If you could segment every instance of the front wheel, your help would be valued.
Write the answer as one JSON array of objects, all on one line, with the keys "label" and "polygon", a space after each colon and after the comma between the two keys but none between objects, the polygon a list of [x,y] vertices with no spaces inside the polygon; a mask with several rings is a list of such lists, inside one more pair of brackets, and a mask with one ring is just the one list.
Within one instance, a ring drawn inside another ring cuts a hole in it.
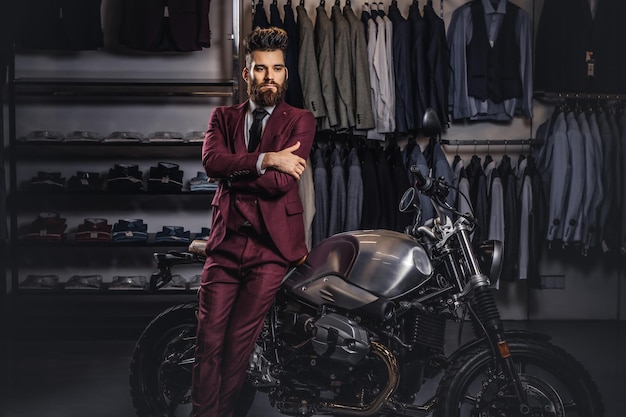
[{"label": "front wheel", "polygon": [[600,417],[604,415],[604,408],[597,387],[583,366],[569,354],[562,349],[546,341],[531,339],[514,338],[508,342],[512,358],[527,396],[530,410],[521,410],[514,389],[505,376],[500,361],[495,360],[491,351],[483,344],[471,348],[452,363],[439,384],[437,395],[439,400],[434,413],[435,417],[561,417]]}]

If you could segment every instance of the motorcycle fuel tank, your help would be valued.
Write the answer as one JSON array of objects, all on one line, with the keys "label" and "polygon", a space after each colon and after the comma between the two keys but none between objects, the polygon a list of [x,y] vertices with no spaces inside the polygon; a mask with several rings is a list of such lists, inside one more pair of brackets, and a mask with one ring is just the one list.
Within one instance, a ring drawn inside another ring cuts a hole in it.
[{"label": "motorcycle fuel tank", "polygon": [[312,249],[305,262],[291,271],[285,278],[283,286],[298,296],[315,305],[329,304],[348,309],[355,309],[371,303],[380,302],[380,299],[391,301],[422,285],[433,274],[433,268],[423,247],[411,236],[394,231],[379,229],[344,232],[325,239]]}]

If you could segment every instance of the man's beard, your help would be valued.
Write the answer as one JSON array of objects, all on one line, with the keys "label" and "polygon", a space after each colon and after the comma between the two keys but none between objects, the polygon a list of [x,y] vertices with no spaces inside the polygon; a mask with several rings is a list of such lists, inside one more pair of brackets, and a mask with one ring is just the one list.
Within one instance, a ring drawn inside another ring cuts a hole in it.
[{"label": "man's beard", "polygon": [[[250,99],[260,106],[267,107],[275,106],[284,100],[287,83],[280,84],[273,82],[268,82],[256,83],[252,79],[248,84],[248,92]],[[261,88],[267,85],[272,85],[276,87],[276,91],[270,88],[263,90]]]}]

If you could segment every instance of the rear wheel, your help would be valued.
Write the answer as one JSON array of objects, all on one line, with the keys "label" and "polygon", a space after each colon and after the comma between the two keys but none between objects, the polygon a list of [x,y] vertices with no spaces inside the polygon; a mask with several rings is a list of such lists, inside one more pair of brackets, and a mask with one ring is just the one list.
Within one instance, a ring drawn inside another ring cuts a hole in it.
[{"label": "rear wheel", "polygon": [[129,380],[132,401],[138,417],[189,416],[191,409],[191,373],[193,365],[193,357],[195,349],[195,339],[197,322],[195,314],[197,307],[197,303],[189,303],[172,307],[164,311],[151,322],[142,333],[136,345],[132,356]]},{"label": "rear wheel", "polygon": [[499,361],[495,361],[490,350],[483,345],[474,347],[457,359],[450,367],[440,382],[437,395],[439,399],[434,415],[436,417],[515,417],[519,416],[546,417],[600,417],[604,415],[604,408],[597,387],[581,364],[565,351],[548,342],[541,340],[514,338],[508,342],[512,358],[527,396],[530,409],[521,411],[513,387],[506,380]]}]

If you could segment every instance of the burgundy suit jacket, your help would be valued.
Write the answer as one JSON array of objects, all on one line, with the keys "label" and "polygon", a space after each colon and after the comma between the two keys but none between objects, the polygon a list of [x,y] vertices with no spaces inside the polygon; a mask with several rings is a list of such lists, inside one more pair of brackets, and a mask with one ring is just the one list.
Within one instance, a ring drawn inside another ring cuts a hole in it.
[{"label": "burgundy suit jacket", "polygon": [[256,151],[248,153],[245,143],[245,118],[248,105],[247,101],[236,106],[218,107],[211,113],[202,153],[202,163],[209,178],[230,179],[230,187],[225,181],[221,181],[213,200],[213,216],[211,232],[207,245],[207,251],[213,250],[224,239],[231,201],[231,192],[250,192],[256,194],[261,215],[270,236],[279,251],[288,261],[295,262],[307,254],[305,239],[303,216],[303,208],[298,191],[298,182],[291,176],[269,168],[259,177],[256,166],[260,152],[279,151],[300,141],[301,146],[295,153],[306,160],[313,144],[316,126],[315,119],[311,112],[291,106],[283,101],[277,105],[267,121],[260,143]]}]

